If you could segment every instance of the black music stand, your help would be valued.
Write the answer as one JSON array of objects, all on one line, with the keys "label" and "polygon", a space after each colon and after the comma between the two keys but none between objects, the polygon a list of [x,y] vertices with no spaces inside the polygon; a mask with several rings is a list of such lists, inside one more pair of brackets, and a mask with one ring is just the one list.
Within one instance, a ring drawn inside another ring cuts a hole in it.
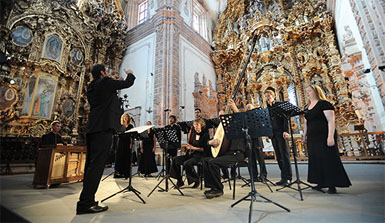
[{"label": "black music stand", "polygon": [[[159,128],[155,129],[155,134],[160,145],[163,150],[163,168],[164,166],[165,158],[165,157],[167,153],[169,143],[179,142],[177,135],[175,130],[165,127],[163,128]],[[154,192],[156,188],[160,188],[159,192],[168,192],[168,181],[170,181],[173,185],[179,192],[183,197],[184,195],[182,192],[171,179],[169,175],[169,168],[167,164],[169,162],[166,162],[166,169],[165,173],[166,173],[160,181],[147,196],[148,197]],[[160,185],[164,180],[165,182],[165,188],[160,187]],[[164,171],[164,167],[163,169],[161,170]]]},{"label": "black music stand", "polygon": [[[246,147],[246,152],[248,159],[248,166],[250,178],[251,188],[251,192],[246,196],[231,205],[233,207],[242,201],[246,200],[250,200],[249,215],[249,223],[251,222],[253,202],[260,202],[271,203],[289,212],[291,211],[287,208],[263,196],[256,191],[254,181],[254,176],[252,162],[256,164],[256,160],[251,160],[255,157],[252,155],[251,138],[257,138],[263,136],[272,136],[272,131],[269,114],[267,109],[256,109],[250,111],[220,116],[221,120],[225,133],[226,138],[232,139],[243,138],[245,139]],[[256,198],[257,196],[265,200],[257,200]]]},{"label": "black music stand", "polygon": [[[287,101],[284,102],[276,103],[274,106],[269,108],[269,111],[274,113],[289,120],[289,126],[292,144],[291,147],[292,150],[295,167],[296,175],[296,180],[276,190],[277,191],[281,190],[287,187],[297,191],[301,194],[300,195],[301,201],[303,201],[302,189],[303,190],[310,188],[312,186],[300,180],[297,161],[296,157],[297,155],[295,143],[293,136],[293,133],[291,123],[291,117],[292,117],[303,114],[304,112],[300,109],[294,105]],[[291,186],[296,183],[297,183],[297,185],[298,189],[297,189]],[[300,184],[304,184],[308,187],[302,188],[300,186]]]},{"label": "black music stand", "polygon": [[162,162],[162,168],[160,172],[154,177],[157,178],[159,181],[160,177],[164,177],[165,175],[166,170],[165,169],[165,155],[166,157],[165,149],[163,148],[167,148],[167,141],[165,137],[165,131],[162,130],[162,128],[155,128],[154,130],[156,138],[157,138],[157,142],[158,142],[163,151]]},{"label": "black music stand", "polygon": [[[111,198],[120,193],[129,192],[133,192],[144,204],[146,203],[142,197],[140,195],[141,193],[132,186],[132,169],[133,149],[131,149],[130,167],[129,174],[129,185],[123,189],[113,194],[102,200],[100,201],[103,202],[108,199]],[[155,126],[149,126],[142,126],[134,128],[131,129],[125,132],[125,134],[130,134],[132,139],[141,137],[140,135],[143,134],[142,136],[143,138],[147,134],[147,130]]]}]

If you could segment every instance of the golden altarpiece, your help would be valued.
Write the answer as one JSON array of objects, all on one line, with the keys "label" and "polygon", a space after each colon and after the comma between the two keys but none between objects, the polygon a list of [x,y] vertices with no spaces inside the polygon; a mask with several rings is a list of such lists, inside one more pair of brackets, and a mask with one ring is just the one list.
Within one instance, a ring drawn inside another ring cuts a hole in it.
[{"label": "golden altarpiece", "polygon": [[112,72],[112,76],[118,76],[118,69],[126,47],[125,41],[127,30],[126,22],[122,21],[121,7],[114,1],[93,1],[85,2],[80,11],[75,1],[61,0],[54,1],[42,0],[21,0],[5,6],[1,11],[0,36],[0,49],[2,57],[6,59],[1,63],[1,81],[0,92],[1,104],[0,109],[2,152],[2,159],[21,160],[30,160],[35,155],[23,153],[33,153],[30,147],[34,147],[39,137],[49,131],[49,125],[52,120],[60,120],[62,124],[61,136],[68,141],[76,139],[80,142],[84,142],[85,125],[89,108],[85,93],[86,87],[91,80],[90,69],[94,63],[104,63]]},{"label": "golden altarpiece", "polygon": [[[354,125],[363,124],[358,119],[355,113],[347,81],[341,71],[341,62],[333,29],[334,23],[331,12],[327,11],[326,1],[320,0],[287,1],[281,0],[269,1],[265,0],[227,0],[227,7],[219,19],[214,31],[212,58],[214,62],[217,75],[218,109],[224,108],[240,75],[252,45],[252,40],[256,36],[256,45],[246,70],[245,77],[237,93],[236,102],[239,107],[243,107],[249,102],[263,107],[267,106],[262,94],[269,87],[275,89],[278,99],[289,101],[303,110],[307,103],[304,90],[311,84],[317,84],[324,90],[329,100],[336,106],[336,125],[338,133],[347,133],[353,129]],[[352,142],[355,141],[360,144],[364,144],[364,138],[355,137],[345,140],[341,137],[341,148],[352,147]],[[299,134],[303,117],[294,119],[293,127]],[[301,146],[300,137],[297,144]]]}]

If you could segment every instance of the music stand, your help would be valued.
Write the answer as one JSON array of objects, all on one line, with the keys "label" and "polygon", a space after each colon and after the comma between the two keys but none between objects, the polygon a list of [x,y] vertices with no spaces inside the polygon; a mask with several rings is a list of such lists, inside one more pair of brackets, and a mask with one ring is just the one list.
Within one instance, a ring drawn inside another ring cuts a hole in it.
[{"label": "music stand", "polygon": [[[179,142],[179,140],[175,130],[165,127],[163,128],[159,128],[155,129],[155,134],[160,145],[163,150],[163,165],[164,167],[165,158],[169,143],[172,143]],[[182,192],[171,179],[169,175],[169,168],[166,161],[166,173],[162,180],[159,182],[147,196],[148,197],[154,192],[156,188],[160,188],[160,192],[168,192],[168,181],[170,181],[173,185],[179,192],[183,197],[184,195]],[[164,180],[165,182],[165,188],[163,188],[159,186]]]},{"label": "music stand", "polygon": [[165,136],[165,131],[164,131],[160,128],[155,128],[154,130],[156,138],[157,138],[157,142],[158,142],[163,151],[162,162],[162,168],[160,172],[154,177],[158,179],[158,180],[161,179],[159,178],[164,176],[166,171],[164,167],[165,167],[165,155],[166,157],[165,149],[162,148],[167,148],[167,142]]},{"label": "music stand", "polygon": [[[251,222],[253,202],[255,201],[262,202],[271,203],[289,212],[291,211],[287,208],[263,196],[256,191],[254,181],[254,175],[253,171],[252,162],[256,163],[256,160],[253,160],[251,144],[251,138],[257,138],[263,136],[272,136],[272,131],[269,114],[267,109],[257,109],[249,111],[220,116],[221,120],[225,133],[226,138],[232,139],[243,138],[245,139],[247,158],[248,156],[248,165],[249,173],[251,181],[251,190],[249,194],[231,205],[233,207],[242,201],[246,200],[250,200],[249,215],[249,223]],[[256,198],[257,196],[265,200],[257,200]]]},{"label": "music stand", "polygon": [[[129,185],[123,189],[113,194],[102,200],[100,201],[103,202],[108,199],[111,198],[120,193],[127,192],[133,192],[144,204],[146,203],[142,197],[140,195],[141,193],[132,186],[132,165],[133,153],[131,148],[130,168],[129,173]],[[131,134],[132,139],[136,138],[140,138],[140,136],[142,133],[144,138],[147,133],[147,130],[154,127],[153,125],[148,125],[150,126],[141,126],[133,128],[125,132],[127,134]]]},{"label": "music stand", "polygon": [[[276,114],[289,120],[289,126],[291,138],[292,145],[291,145],[293,156],[295,166],[296,176],[296,180],[276,190],[277,191],[281,190],[287,187],[297,191],[301,194],[300,195],[301,201],[303,201],[302,189],[303,190],[310,188],[312,186],[300,180],[298,166],[296,157],[297,155],[295,143],[293,136],[293,133],[291,123],[291,117],[292,117],[303,114],[305,112],[300,109],[294,105],[287,101],[283,102],[277,103],[272,107],[268,110]],[[290,186],[294,184],[297,183],[297,185],[298,189],[292,187]],[[300,184],[304,184],[308,187],[302,188],[300,186]]]}]

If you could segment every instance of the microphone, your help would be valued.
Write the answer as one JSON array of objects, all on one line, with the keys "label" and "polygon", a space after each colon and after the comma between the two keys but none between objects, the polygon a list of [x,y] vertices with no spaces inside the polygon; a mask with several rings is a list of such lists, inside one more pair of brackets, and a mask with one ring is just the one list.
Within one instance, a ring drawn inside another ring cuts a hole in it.
[{"label": "microphone", "polygon": [[172,111],[170,109],[165,109],[164,112]]}]

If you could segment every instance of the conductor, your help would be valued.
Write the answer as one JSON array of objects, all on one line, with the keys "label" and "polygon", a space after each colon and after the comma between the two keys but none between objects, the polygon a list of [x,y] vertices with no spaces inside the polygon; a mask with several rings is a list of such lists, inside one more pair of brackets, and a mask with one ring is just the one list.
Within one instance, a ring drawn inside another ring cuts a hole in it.
[{"label": "conductor", "polygon": [[131,70],[125,70],[127,75],[126,79],[120,78],[117,80],[112,79],[106,70],[105,66],[101,64],[95,64],[91,70],[93,80],[88,87],[87,94],[88,101],[90,105],[90,112],[88,116],[88,122],[86,128],[87,153],[84,178],[83,183],[83,187],[77,206],[76,214],[96,213],[105,211],[109,208],[106,206],[99,206],[95,199],[95,194],[99,185],[103,172],[106,160],[108,156],[108,151],[112,143],[112,137],[115,132],[120,126],[119,122],[121,113],[120,106],[120,102],[116,91],[122,89],[130,87],[133,85],[135,78]]}]

